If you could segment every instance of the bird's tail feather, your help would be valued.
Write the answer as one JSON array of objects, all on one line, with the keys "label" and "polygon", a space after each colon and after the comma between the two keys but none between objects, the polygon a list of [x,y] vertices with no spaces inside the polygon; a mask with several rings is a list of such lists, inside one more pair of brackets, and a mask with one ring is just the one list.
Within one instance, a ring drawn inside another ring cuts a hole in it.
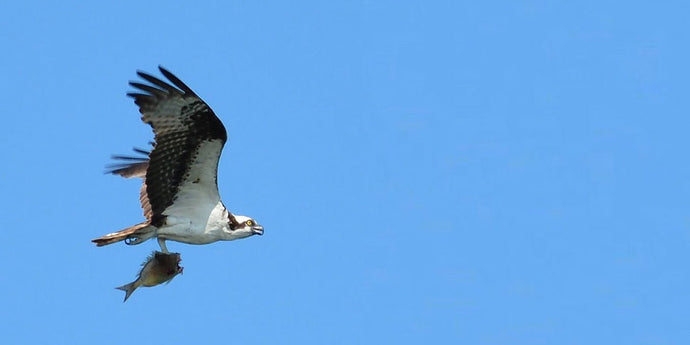
[{"label": "bird's tail feather", "polygon": [[131,241],[127,244],[138,244],[153,237],[155,228],[148,222],[143,222],[127,228],[116,232],[107,234],[101,237],[92,240],[98,247],[103,246],[129,239]]},{"label": "bird's tail feather", "polygon": [[126,301],[136,289],[137,288],[136,281],[116,288],[117,289],[125,291],[126,295],[125,294],[124,302],[126,302]]}]

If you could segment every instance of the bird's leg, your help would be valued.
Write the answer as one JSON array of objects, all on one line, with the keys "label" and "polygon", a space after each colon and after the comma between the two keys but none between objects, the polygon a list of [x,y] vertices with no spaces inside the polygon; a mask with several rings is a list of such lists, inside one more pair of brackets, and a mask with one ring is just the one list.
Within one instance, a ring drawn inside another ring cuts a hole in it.
[{"label": "bird's leg", "polygon": [[157,238],[158,242],[158,243],[163,253],[169,253],[164,239],[160,237]]}]

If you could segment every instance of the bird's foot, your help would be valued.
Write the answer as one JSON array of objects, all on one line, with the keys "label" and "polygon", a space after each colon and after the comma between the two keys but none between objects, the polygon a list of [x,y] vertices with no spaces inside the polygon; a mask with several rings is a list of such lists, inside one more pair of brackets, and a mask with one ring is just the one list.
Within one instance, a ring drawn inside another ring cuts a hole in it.
[{"label": "bird's foot", "polygon": [[141,243],[147,240],[147,238],[143,238],[133,234],[126,237],[124,241],[126,245],[136,245]]}]

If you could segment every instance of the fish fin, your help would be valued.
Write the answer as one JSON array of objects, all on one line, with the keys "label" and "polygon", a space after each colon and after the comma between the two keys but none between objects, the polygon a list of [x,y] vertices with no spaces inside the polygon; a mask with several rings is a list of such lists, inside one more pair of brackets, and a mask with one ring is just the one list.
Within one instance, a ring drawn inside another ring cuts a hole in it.
[{"label": "fish fin", "polygon": [[116,287],[116,289],[125,291],[126,294],[123,302],[127,302],[126,301],[136,289],[137,288],[136,281],[119,287]]}]

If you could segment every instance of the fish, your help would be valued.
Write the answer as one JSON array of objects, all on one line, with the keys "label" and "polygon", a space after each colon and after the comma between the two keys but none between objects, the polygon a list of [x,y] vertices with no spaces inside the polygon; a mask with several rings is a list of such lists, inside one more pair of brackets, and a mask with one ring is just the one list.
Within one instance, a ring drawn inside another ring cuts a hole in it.
[{"label": "fish", "polygon": [[136,280],[128,284],[115,288],[126,292],[124,300],[126,302],[133,292],[140,286],[151,287],[170,282],[176,275],[183,273],[183,267],[179,266],[181,259],[180,253],[166,253],[154,251],[141,266],[143,266],[138,275]]}]

